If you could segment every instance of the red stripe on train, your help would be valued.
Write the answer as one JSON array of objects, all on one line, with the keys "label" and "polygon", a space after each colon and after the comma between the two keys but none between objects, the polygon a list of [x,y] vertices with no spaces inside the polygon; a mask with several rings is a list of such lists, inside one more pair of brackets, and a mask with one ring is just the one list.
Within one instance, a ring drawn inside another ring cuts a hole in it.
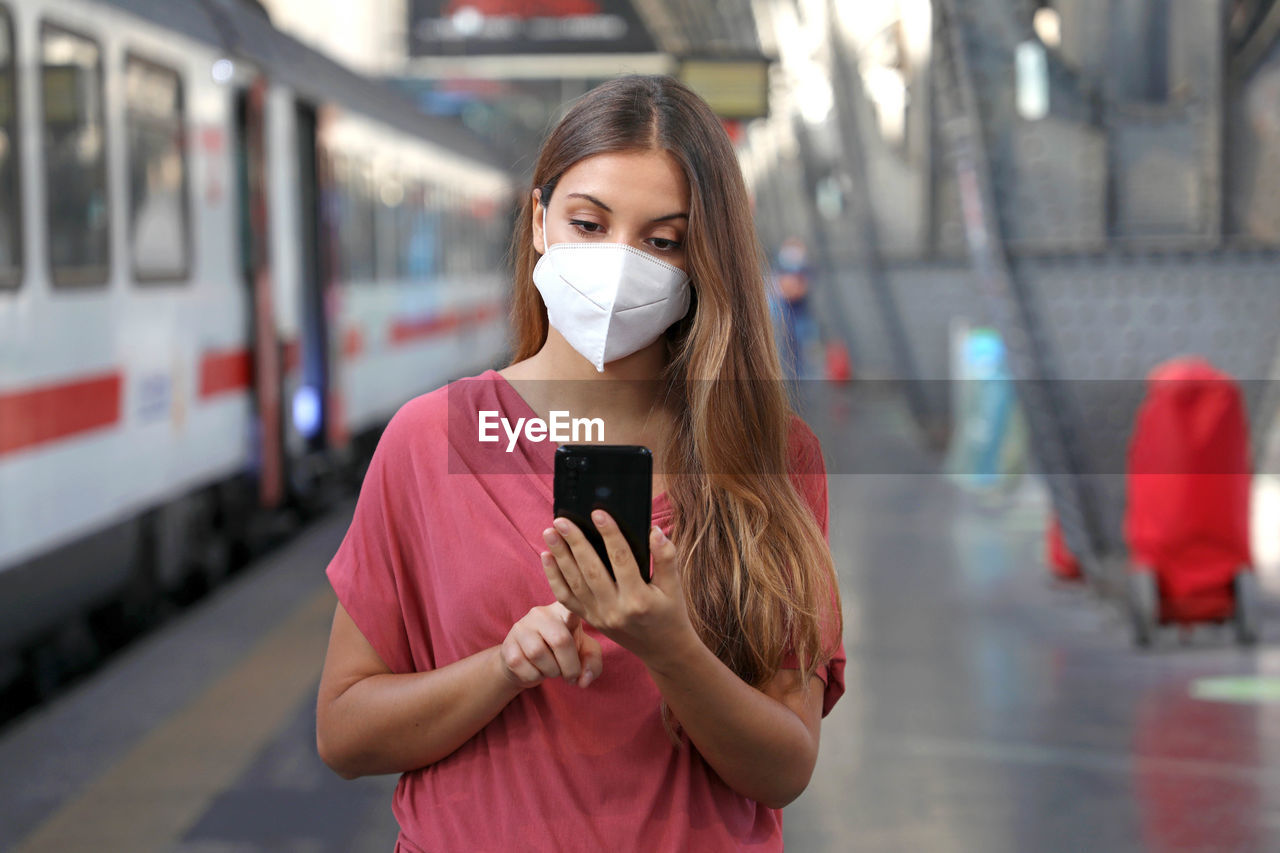
[{"label": "red stripe on train", "polygon": [[202,357],[200,367],[199,396],[203,399],[226,393],[249,390],[251,379],[251,355],[246,349],[235,349],[209,353]]},{"label": "red stripe on train", "polygon": [[360,329],[356,328],[350,328],[344,334],[342,340],[342,353],[345,359],[352,359],[359,357],[364,352],[364,342],[363,335]]},{"label": "red stripe on train", "polygon": [[445,312],[421,320],[398,320],[393,323],[390,333],[390,340],[393,345],[399,345],[466,326],[482,323],[497,315],[502,308],[498,303],[493,303],[462,310]]},{"label": "red stripe on train", "polygon": [[123,378],[118,371],[96,377],[16,392],[0,392],[0,455],[69,437],[81,433],[115,425],[121,418]]},{"label": "red stripe on train", "polygon": [[[201,359],[200,372],[200,398],[206,398],[232,392],[246,391],[251,387],[252,373],[252,356],[246,348],[206,353]],[[283,343],[282,349],[283,370],[287,376],[297,371],[301,363],[300,343],[297,339]]]},{"label": "red stripe on train", "polygon": [[393,345],[399,345],[454,329],[460,324],[460,315],[452,312],[435,315],[429,318],[418,320],[398,320],[393,323],[390,334],[390,339]]}]

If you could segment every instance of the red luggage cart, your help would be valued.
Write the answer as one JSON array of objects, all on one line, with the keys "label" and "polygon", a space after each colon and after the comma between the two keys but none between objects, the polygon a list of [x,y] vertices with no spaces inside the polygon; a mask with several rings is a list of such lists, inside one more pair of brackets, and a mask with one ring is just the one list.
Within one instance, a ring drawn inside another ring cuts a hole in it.
[{"label": "red luggage cart", "polygon": [[1130,553],[1128,599],[1135,644],[1148,646],[1159,625],[1233,621],[1240,644],[1257,642],[1259,615],[1259,590],[1250,555],[1249,509],[1252,474],[1245,409],[1239,387],[1232,378],[1199,357],[1187,357],[1160,364],[1149,374],[1147,394],[1140,408],[1129,449],[1125,535]]}]

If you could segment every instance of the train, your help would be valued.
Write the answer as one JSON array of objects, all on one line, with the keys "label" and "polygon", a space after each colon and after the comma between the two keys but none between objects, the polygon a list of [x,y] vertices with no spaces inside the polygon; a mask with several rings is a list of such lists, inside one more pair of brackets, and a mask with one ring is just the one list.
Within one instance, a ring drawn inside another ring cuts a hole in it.
[{"label": "train", "polygon": [[0,0],[0,685],[31,681],[38,692],[54,687],[100,633],[152,612],[182,590],[215,584],[275,529],[349,494],[384,424],[405,400],[495,364],[506,352],[507,251],[515,200],[513,172],[459,125],[424,115],[386,86],[353,73],[278,31],[251,4],[226,0]]}]

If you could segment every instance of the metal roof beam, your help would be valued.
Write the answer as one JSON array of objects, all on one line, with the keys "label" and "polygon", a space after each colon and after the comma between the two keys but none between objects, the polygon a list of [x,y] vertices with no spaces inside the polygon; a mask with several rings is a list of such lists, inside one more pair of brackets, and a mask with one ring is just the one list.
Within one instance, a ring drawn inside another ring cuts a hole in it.
[{"label": "metal roof beam", "polygon": [[411,59],[407,64],[405,75],[436,79],[462,78],[475,79],[509,79],[607,78],[626,73],[649,74],[673,74],[677,64],[671,55],[661,53],[643,54],[513,55],[436,56]]}]

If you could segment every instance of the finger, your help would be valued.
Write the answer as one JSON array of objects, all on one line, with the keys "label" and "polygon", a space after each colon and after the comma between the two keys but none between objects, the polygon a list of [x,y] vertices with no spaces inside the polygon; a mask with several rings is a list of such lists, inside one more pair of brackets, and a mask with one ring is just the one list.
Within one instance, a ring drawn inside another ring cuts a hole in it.
[{"label": "finger", "polygon": [[544,678],[555,678],[561,674],[556,657],[539,632],[535,630],[520,632],[517,636],[517,642],[526,659],[533,665]]},{"label": "finger", "polygon": [[582,619],[580,615],[574,612],[562,603],[558,602],[549,606],[552,612],[563,621],[568,630],[572,632],[576,631],[582,623]]},{"label": "finger", "polygon": [[580,628],[575,634],[578,653],[581,662],[582,672],[577,681],[579,687],[586,687],[591,683],[599,678],[603,670],[603,659],[602,648],[597,640]]},{"label": "finger", "polygon": [[540,554],[542,567],[549,583],[550,588],[559,605],[568,613],[574,614],[583,612],[582,604],[573,591],[560,568],[554,555],[550,551],[545,551]]},{"label": "finger", "polygon": [[674,543],[666,537],[661,528],[655,525],[650,530],[650,549],[652,556],[652,584],[668,594],[674,592],[680,585],[677,561],[678,553]]},{"label": "finger", "polygon": [[592,514],[593,522],[603,538],[614,573],[614,577],[619,589],[631,593],[635,593],[647,586],[640,574],[639,568],[633,551],[619,527],[609,514],[603,510],[595,510]]},{"label": "finger", "polygon": [[575,557],[568,544],[558,531],[553,527],[543,531],[543,537],[556,561],[558,570],[575,597],[585,605],[593,600],[592,592],[578,565]]},{"label": "finger", "polygon": [[581,673],[578,650],[574,636],[561,619],[546,610],[539,610],[538,628],[544,642],[550,649],[554,657],[560,674],[567,680],[576,681]]},{"label": "finger", "polygon": [[531,686],[539,683],[543,678],[542,674],[528,661],[518,643],[513,641],[503,644],[502,655],[504,664],[509,672],[522,684]]},{"label": "finger", "polygon": [[616,594],[617,588],[592,545],[578,527],[566,518],[556,518],[553,523],[555,527],[567,544],[590,593],[598,601],[607,602]]}]

